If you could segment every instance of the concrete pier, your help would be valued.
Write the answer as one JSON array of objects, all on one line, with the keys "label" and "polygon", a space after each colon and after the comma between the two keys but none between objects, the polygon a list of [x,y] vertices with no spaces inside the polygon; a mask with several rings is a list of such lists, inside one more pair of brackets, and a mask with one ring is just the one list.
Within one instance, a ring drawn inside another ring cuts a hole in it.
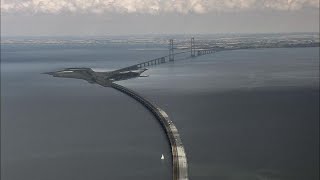
[{"label": "concrete pier", "polygon": [[110,85],[115,89],[120,91],[128,95],[136,100],[146,107],[156,118],[160,123],[165,131],[167,135],[167,137],[170,143],[172,155],[173,162],[173,180],[188,180],[188,167],[186,154],[184,148],[184,147],[180,138],[180,136],[176,127],[167,114],[160,108],[150,102],[137,93],[123,86],[113,83]]}]

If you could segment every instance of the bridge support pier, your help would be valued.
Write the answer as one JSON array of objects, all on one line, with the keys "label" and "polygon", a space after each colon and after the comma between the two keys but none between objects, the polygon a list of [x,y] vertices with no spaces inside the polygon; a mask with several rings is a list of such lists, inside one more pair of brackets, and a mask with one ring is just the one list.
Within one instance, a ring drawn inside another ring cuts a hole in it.
[{"label": "bridge support pier", "polygon": [[195,43],[194,37],[192,37],[191,40],[191,57],[195,57],[196,56]]},{"label": "bridge support pier", "polygon": [[161,63],[165,63],[165,57],[162,57],[161,59]]},{"label": "bridge support pier", "polygon": [[174,61],[174,52],[173,39],[170,39],[169,48],[169,61]]}]

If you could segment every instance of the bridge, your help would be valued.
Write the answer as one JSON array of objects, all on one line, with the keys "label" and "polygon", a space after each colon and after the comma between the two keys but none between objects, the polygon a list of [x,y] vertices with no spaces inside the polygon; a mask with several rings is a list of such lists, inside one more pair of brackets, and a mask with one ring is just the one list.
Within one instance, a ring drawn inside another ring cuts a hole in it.
[{"label": "bridge", "polygon": [[[182,142],[180,136],[176,127],[167,114],[163,110],[140,95],[132,90],[118,84],[112,83],[111,86],[115,89],[128,95],[136,100],[148,109],[156,118],[160,123],[165,131],[168,139],[170,143],[173,163],[173,168],[172,172],[173,176],[173,180],[189,180],[188,171],[187,156]],[[185,42],[180,44],[174,42],[173,38],[169,42],[169,55],[142,62],[131,66],[114,71],[116,73],[126,71],[141,69],[147,67],[175,61],[175,56],[179,54],[190,53],[191,58],[204,55],[213,53],[224,50],[228,50],[243,49],[250,48],[247,44],[233,45],[226,47],[217,46],[211,43],[206,43],[206,45],[195,45],[195,39],[191,37],[190,46],[186,46]],[[303,47],[307,46],[302,44],[293,45],[289,44],[280,46],[281,47],[297,47],[301,46]],[[263,45],[257,46],[253,46],[252,48],[269,48],[274,46]],[[318,47],[318,45],[311,44],[310,47]]]},{"label": "bridge", "polygon": [[[155,117],[160,123],[165,131],[171,147],[173,169],[172,172],[173,176],[173,180],[188,180],[188,169],[187,158],[184,146],[182,142],[178,131],[176,127],[164,110],[152,103],[142,96],[130,89],[125,87],[118,84],[112,83],[111,86],[115,89],[126,94],[136,100],[148,109]],[[213,53],[218,51],[212,48],[203,48],[195,46],[195,39],[191,37],[190,46],[186,48],[184,41],[180,45],[183,44],[179,49],[179,44],[174,44],[174,40],[170,38],[169,45],[169,55],[142,62],[131,66],[114,71],[114,73],[120,72],[140,69],[169,62],[173,62],[175,59],[175,55],[189,53],[191,58],[204,55]]]},{"label": "bridge", "polygon": [[157,118],[164,129],[169,140],[171,148],[173,164],[173,180],[188,180],[188,169],[186,153],[185,152],[184,147],[180,138],[180,136],[176,127],[167,114],[163,110],[140,95],[132,90],[129,89],[123,86],[114,83],[110,86],[115,89],[128,95],[136,100],[144,106]]},{"label": "bridge", "polygon": [[172,159],[173,166],[172,172],[173,176],[173,180],[188,180],[188,168],[186,152],[178,131],[176,127],[173,122],[166,113],[166,112],[156,105],[152,103],[142,96],[130,89],[115,83],[115,81],[123,80],[132,78],[139,77],[142,72],[145,71],[145,67],[161,64],[169,62],[175,61],[175,56],[179,54],[190,53],[190,57],[193,58],[199,56],[216,52],[216,50],[211,48],[196,47],[194,38],[192,38],[190,42],[190,47],[187,47],[183,42],[179,44],[179,43],[174,44],[174,40],[171,39],[169,42],[169,54],[165,56],[140,63],[127,67],[113,71],[109,72],[96,72],[89,68],[68,68],[55,72],[51,72],[43,73],[51,75],[55,77],[83,79],[90,83],[95,83],[105,87],[111,87],[121,92],[126,94],[134,99],[140,103],[148,109],[155,117],[160,123],[166,133],[168,139],[171,147]]},{"label": "bridge", "polygon": [[[95,83],[105,87],[111,87],[133,98],[147,108],[155,117],[160,123],[166,133],[171,149],[173,164],[172,175],[173,173],[173,180],[189,180],[188,171],[187,156],[178,131],[172,120],[169,117],[161,108],[152,103],[142,96],[130,89],[115,83],[117,81],[139,77],[142,72],[144,72],[146,67],[152,66],[175,61],[175,56],[188,53],[190,58],[195,58],[195,57],[213,53],[220,51],[227,50],[243,49],[251,47],[246,44],[239,44],[235,45],[233,44],[226,46],[221,46],[208,42],[201,42],[200,44],[196,44],[195,39],[193,38],[189,41],[174,43],[173,38],[169,42],[169,51],[168,55],[150,60],[139,63],[134,65],[109,72],[96,72],[89,68],[68,68],[55,72],[43,73],[51,75],[55,77],[60,77],[82,79],[90,83]],[[293,46],[289,44],[280,46],[281,47],[298,47],[304,45],[298,44]],[[273,47],[273,46],[262,44],[258,48]],[[257,48],[255,44],[252,48]],[[312,43],[310,47],[314,47]],[[318,45],[314,46],[318,48]]]},{"label": "bridge", "polygon": [[195,39],[191,37],[191,39],[188,46],[187,43],[189,42],[184,42],[174,43],[174,40],[172,39],[169,40],[169,54],[165,56],[145,61],[134,65],[119,69],[117,71],[113,71],[116,73],[117,72],[135,70],[145,68],[147,67],[175,61],[175,56],[181,54],[185,54],[190,53],[190,57],[193,58],[195,57],[214,53],[221,50],[221,48],[215,48],[208,46],[210,47],[200,45],[200,44],[196,45],[195,43]]}]

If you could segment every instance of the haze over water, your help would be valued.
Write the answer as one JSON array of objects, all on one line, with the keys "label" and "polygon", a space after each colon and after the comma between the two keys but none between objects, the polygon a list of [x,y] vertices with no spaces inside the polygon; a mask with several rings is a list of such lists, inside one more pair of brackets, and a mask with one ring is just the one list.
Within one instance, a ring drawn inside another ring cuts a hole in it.
[{"label": "haze over water", "polygon": [[[144,74],[150,77],[123,81],[118,83],[136,91],[162,107],[176,124],[186,149],[188,159],[190,179],[243,179],[247,180],[262,179],[319,179],[319,47],[311,48],[289,48],[251,49],[220,52],[192,59],[181,56],[174,62],[151,67]],[[112,70],[168,54],[167,45],[162,43],[139,43],[111,42],[102,44],[85,44],[81,43],[59,44],[38,44],[8,43],[1,46],[1,151],[2,178],[7,180],[30,179],[34,180],[51,179],[67,180],[72,179],[171,179],[171,167],[170,148],[163,130],[156,119],[141,105],[129,97],[111,88],[106,88],[80,80],[55,78],[41,73],[69,67],[91,67],[97,70]],[[165,154],[165,161],[160,160],[161,154]]]}]

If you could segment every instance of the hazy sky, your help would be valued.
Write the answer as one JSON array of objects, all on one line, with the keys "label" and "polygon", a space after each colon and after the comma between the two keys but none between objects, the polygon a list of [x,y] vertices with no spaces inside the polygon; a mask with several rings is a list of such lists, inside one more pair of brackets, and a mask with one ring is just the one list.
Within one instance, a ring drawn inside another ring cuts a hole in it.
[{"label": "hazy sky", "polygon": [[319,0],[1,0],[1,34],[4,36],[28,36],[47,35],[51,36],[70,35],[80,36],[91,35],[151,34],[174,33],[257,33],[282,32],[319,32]]}]

